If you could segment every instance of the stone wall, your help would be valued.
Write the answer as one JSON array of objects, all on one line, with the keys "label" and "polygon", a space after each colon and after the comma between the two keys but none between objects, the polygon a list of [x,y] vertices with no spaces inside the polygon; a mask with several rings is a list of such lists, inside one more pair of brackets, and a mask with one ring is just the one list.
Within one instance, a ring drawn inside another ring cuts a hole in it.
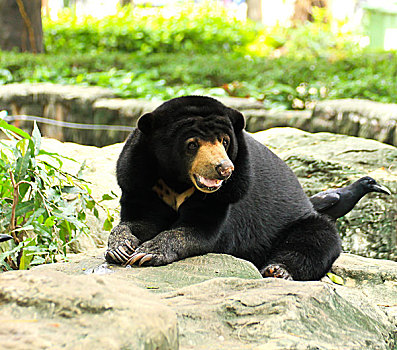
[{"label": "stone wall", "polygon": [[397,104],[388,104],[359,99],[345,99],[341,100],[333,100],[318,102],[307,124],[307,130],[314,132],[325,131],[372,139],[397,146]]},{"label": "stone wall", "polygon": [[[134,126],[140,115],[153,109],[160,105],[163,101],[150,101],[139,99],[122,99],[116,98],[111,90],[99,87],[69,86],[44,83],[34,84],[11,84],[0,86],[0,110],[7,110],[10,115],[28,115],[39,116],[60,121],[75,123]],[[263,103],[249,99],[225,97],[218,99],[228,106],[238,109],[246,116],[247,131],[254,132],[274,127],[289,126],[312,132],[325,131],[370,138],[397,146],[397,104],[385,104],[364,100],[354,100],[350,99],[319,102],[313,111],[309,110],[301,111],[282,111],[266,110]],[[108,130],[87,130],[75,129],[39,123],[43,135],[56,138],[63,141],[69,141],[89,145],[102,146],[124,141],[130,131]],[[15,121],[16,125],[28,131],[32,128],[32,121]]]}]

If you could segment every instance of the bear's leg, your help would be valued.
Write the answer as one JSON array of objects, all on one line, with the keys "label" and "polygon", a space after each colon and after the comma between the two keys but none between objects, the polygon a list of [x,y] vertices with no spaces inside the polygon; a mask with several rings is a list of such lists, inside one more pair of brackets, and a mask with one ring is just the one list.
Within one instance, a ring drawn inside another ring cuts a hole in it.
[{"label": "bear's leg", "polygon": [[120,201],[121,204],[120,223],[114,227],[109,236],[108,243],[108,249],[105,255],[106,260],[111,263],[123,264],[129,260],[131,256],[135,251],[136,247],[146,241],[151,239],[170,225],[176,214],[170,207],[163,203],[153,191],[148,191],[145,193],[132,195],[124,191]]},{"label": "bear's leg", "polygon": [[260,271],[264,277],[275,277],[298,280],[320,280],[329,270],[341,251],[341,245],[339,236],[334,225],[331,221],[320,215],[313,215],[313,216],[297,222],[292,225],[284,232],[283,239],[274,249],[266,265]]},{"label": "bear's leg", "polygon": [[170,228],[159,233],[155,237],[140,244],[126,264],[130,265],[134,264],[156,266],[168,264],[178,260],[193,256],[206,254],[214,251],[220,235],[220,228],[225,219],[227,211],[227,206],[215,202],[211,205],[207,203],[199,202],[190,202],[181,207],[179,211],[179,218]]}]

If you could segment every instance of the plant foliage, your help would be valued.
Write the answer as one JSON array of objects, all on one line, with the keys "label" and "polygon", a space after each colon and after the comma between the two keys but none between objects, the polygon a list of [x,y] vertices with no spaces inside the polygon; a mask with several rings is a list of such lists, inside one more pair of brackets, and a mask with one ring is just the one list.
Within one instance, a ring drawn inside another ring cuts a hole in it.
[{"label": "plant foliage", "polygon": [[[73,175],[61,170],[65,157],[41,149],[41,136],[36,124],[31,135],[0,119],[0,129],[7,135],[8,140],[0,142],[0,232],[12,235],[13,239],[0,245],[0,265],[3,270],[18,269],[26,269],[35,265],[57,261],[66,256],[68,246],[80,235],[88,232],[88,227],[86,223],[86,212],[91,211],[98,218],[98,203],[92,198],[90,189],[84,181],[80,178],[80,174]],[[104,225],[104,229],[111,229],[113,218],[108,212],[108,217]]]},{"label": "plant foliage", "polygon": [[343,22],[331,31],[331,24],[323,19],[324,13],[319,10],[315,15],[316,21],[296,27],[275,26],[271,28],[261,27],[249,21],[241,21],[214,1],[208,1],[198,6],[189,1],[171,13],[165,8],[121,8],[117,14],[99,20],[89,16],[78,18],[69,11],[64,12],[57,21],[44,20],[44,29],[47,54],[39,55],[0,53],[0,85],[15,82],[46,82],[66,84],[97,85],[113,89],[116,95],[123,98],[167,99],[188,94],[207,94],[217,96],[251,97],[265,102],[269,108],[300,109],[310,107],[316,100],[343,98],[365,98],[381,102],[395,102],[397,98],[397,86],[394,81],[397,71],[397,54],[393,52],[371,53],[359,48],[357,36],[346,30]]},{"label": "plant foliage", "polygon": [[0,57],[0,83],[29,82],[47,82],[65,84],[95,85],[112,88],[117,95],[124,98],[167,99],[185,94],[208,94],[218,96],[252,97],[266,102],[269,107],[279,107],[287,109],[299,109],[307,107],[314,101],[325,99],[348,98],[365,98],[380,102],[397,102],[397,85],[395,79],[397,72],[397,56],[395,52],[353,54],[348,57],[335,59],[326,57],[320,57],[308,59],[283,56],[279,58],[249,57],[234,55],[208,54],[191,56],[185,53],[173,54],[162,53],[147,55],[116,53],[109,54],[59,55],[38,55],[9,53],[1,52]]},{"label": "plant foliage", "polygon": [[186,1],[183,6],[173,7],[172,11],[160,8],[122,7],[117,14],[100,19],[89,16],[78,18],[68,9],[62,12],[56,22],[49,19],[44,20],[44,37],[46,50],[51,53],[72,52],[110,52],[115,51],[132,53],[137,51],[147,54],[158,52],[175,52],[179,51],[194,52],[230,52],[237,51],[254,40],[256,32],[254,23],[241,21],[226,11],[224,7],[214,1],[208,1],[201,4],[196,4],[192,1]]}]

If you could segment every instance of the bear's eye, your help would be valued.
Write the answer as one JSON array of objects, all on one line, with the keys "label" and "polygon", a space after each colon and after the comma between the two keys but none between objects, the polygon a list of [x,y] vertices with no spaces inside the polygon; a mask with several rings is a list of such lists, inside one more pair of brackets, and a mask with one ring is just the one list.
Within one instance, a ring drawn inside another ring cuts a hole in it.
[{"label": "bear's eye", "polygon": [[228,138],[223,138],[222,143],[225,149],[227,150],[229,145],[229,141],[230,142]]},{"label": "bear's eye", "polygon": [[187,142],[187,148],[189,151],[193,151],[197,149],[199,146],[197,141],[195,140],[191,140]]}]

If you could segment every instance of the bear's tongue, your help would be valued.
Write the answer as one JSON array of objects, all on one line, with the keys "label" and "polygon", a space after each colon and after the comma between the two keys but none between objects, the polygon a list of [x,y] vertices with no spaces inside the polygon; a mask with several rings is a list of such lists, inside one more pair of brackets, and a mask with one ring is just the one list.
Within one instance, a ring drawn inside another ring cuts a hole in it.
[{"label": "bear's tongue", "polygon": [[224,181],[217,179],[208,179],[201,176],[198,176],[200,182],[204,185],[211,188],[212,187],[219,187],[222,183]]}]

